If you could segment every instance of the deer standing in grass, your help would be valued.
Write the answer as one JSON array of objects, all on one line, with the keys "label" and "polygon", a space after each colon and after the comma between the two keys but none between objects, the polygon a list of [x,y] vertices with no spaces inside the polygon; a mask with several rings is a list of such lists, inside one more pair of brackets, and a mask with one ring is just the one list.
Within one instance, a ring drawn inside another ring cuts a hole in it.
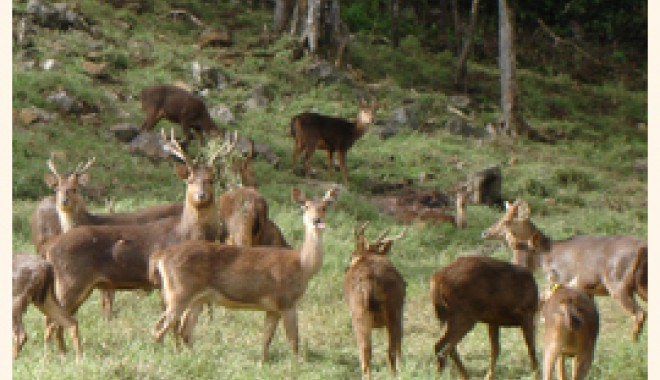
[{"label": "deer standing in grass", "polygon": [[542,313],[545,325],[544,340],[544,351],[543,380],[552,380],[555,366],[561,380],[565,379],[564,358],[573,356],[572,375],[572,380],[582,380],[586,378],[593,360],[599,327],[599,317],[596,305],[592,297],[580,290],[561,285],[557,285],[542,297]]},{"label": "deer standing in grass", "polygon": [[285,333],[294,353],[298,355],[298,333],[297,308],[310,280],[321,269],[323,258],[323,236],[326,208],[336,200],[338,193],[336,188],[329,190],[321,200],[308,200],[300,189],[295,188],[291,191],[293,200],[304,208],[303,223],[305,227],[305,237],[300,249],[288,249],[276,247],[241,247],[201,241],[187,241],[159,252],[151,258],[150,273],[153,282],[160,283],[166,306],[166,310],[154,327],[154,337],[160,342],[168,330],[179,325],[179,331],[188,345],[192,344],[191,335],[202,304],[209,302],[217,303],[228,308],[240,308],[266,311],[263,334],[262,363],[267,360],[269,347],[279,320],[283,319]]},{"label": "deer standing in grass", "polygon": [[354,122],[341,118],[328,116],[309,112],[298,114],[291,119],[290,132],[294,140],[294,145],[292,159],[292,166],[294,168],[299,154],[304,153],[303,161],[306,175],[308,176],[310,171],[310,160],[316,149],[326,150],[327,154],[328,168],[330,172],[334,172],[334,153],[338,152],[340,170],[345,184],[348,185],[348,177],[346,165],[346,153],[358,139],[362,137],[373,120],[377,106],[375,102],[370,105],[360,100],[358,114]]},{"label": "deer standing in grass", "polygon": [[192,140],[194,132],[199,142],[203,142],[203,133],[210,134],[218,130],[217,124],[213,121],[203,100],[199,97],[182,88],[172,85],[156,85],[143,89],[140,95],[143,110],[145,114],[145,119],[141,127],[142,131],[147,131],[151,129],[163,118],[178,124],[182,127],[186,142]]},{"label": "deer standing in grass", "polygon": [[363,234],[368,222],[356,230],[356,247],[353,253],[350,266],[347,270],[344,281],[345,295],[351,311],[353,327],[360,353],[361,368],[364,377],[371,378],[371,329],[386,327],[389,339],[388,354],[388,361],[391,371],[395,373],[397,360],[400,362],[401,354],[401,344],[403,329],[403,309],[406,284],[402,276],[387,256],[394,241],[401,239],[405,234],[406,228],[397,236],[385,239],[386,231],[373,243],[369,243]]},{"label": "deer standing in grass", "polygon": [[506,203],[506,211],[502,218],[482,233],[483,238],[498,238],[503,236],[512,241],[525,242],[530,248],[530,253],[536,257],[547,277],[548,283],[556,283],[573,286],[593,295],[611,295],[634,319],[633,340],[637,341],[646,319],[646,312],[635,302],[634,293],[646,301],[648,297],[648,246],[646,241],[636,237],[620,235],[579,235],[563,240],[553,240],[541,232],[530,219],[530,209],[526,202],[519,200],[512,204]]},{"label": "deer standing in grass", "polygon": [[445,333],[435,346],[438,371],[442,371],[445,365],[447,354],[453,360],[462,379],[468,379],[468,374],[461,361],[456,346],[478,321],[488,324],[491,349],[490,364],[486,379],[493,380],[496,361],[499,354],[499,327],[521,327],[533,370],[537,372],[538,364],[535,352],[534,319],[539,300],[536,282],[528,269],[492,258],[479,256],[459,257],[443,268],[433,274],[431,278],[431,299],[438,319],[446,325]]},{"label": "deer standing in grass", "polygon": [[[133,212],[97,214],[88,212],[82,191],[89,179],[88,171],[94,162],[94,157],[85,164],[79,164],[73,172],[61,175],[58,171],[52,155],[46,163],[51,172],[45,175],[45,183],[56,192],[55,194],[44,198],[37,206],[32,216],[31,225],[33,243],[38,254],[45,258],[46,246],[63,233],[76,226],[89,225],[118,225],[141,224],[176,215],[180,215],[183,208],[181,202],[155,206]],[[113,290],[101,290],[101,299],[103,315],[110,321],[112,313],[114,294]]]},{"label": "deer standing in grass", "polygon": [[[107,289],[144,289],[149,290],[154,288],[148,277],[149,258],[156,251],[185,240],[194,239],[202,239],[215,240],[219,234],[217,211],[214,194],[215,167],[214,162],[219,155],[229,153],[234,146],[227,143],[214,152],[206,163],[191,162],[185,154],[172,135],[171,141],[166,142],[165,148],[182,160],[185,164],[177,164],[176,173],[186,184],[186,193],[182,214],[140,225],[96,226],[82,226],[71,229],[60,237],[47,249],[46,256],[53,266],[56,280],[55,287],[57,297],[64,309],[73,315],[94,288]],[[61,328],[57,328],[58,348],[64,350]],[[53,329],[49,327],[48,336]]]},{"label": "deer standing in grass", "polygon": [[28,254],[18,254],[12,257],[12,305],[12,324],[14,339],[13,357],[16,358],[22,349],[27,339],[22,319],[30,303],[34,304],[44,315],[70,331],[72,338],[77,361],[80,360],[81,355],[77,321],[59,305],[54,293],[54,284],[55,280],[52,265],[47,261],[37,256]]}]

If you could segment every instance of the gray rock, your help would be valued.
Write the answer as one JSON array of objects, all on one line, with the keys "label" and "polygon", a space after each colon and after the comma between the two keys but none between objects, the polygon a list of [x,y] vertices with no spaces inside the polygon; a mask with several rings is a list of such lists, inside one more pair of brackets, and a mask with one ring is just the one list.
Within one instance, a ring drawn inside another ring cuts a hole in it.
[{"label": "gray rock", "polygon": [[219,104],[211,108],[210,113],[213,119],[221,123],[226,124],[231,124],[235,123],[236,119],[233,113],[229,107],[223,104]]},{"label": "gray rock", "polygon": [[55,106],[61,113],[68,114],[80,114],[83,110],[83,106],[81,102],[74,98],[70,96],[64,91],[60,91],[47,97],[47,101],[55,105]]},{"label": "gray rock", "polygon": [[313,64],[304,68],[303,73],[309,77],[314,83],[339,83],[352,84],[352,81],[349,75],[338,69],[333,65],[324,61],[319,63]]},{"label": "gray rock", "polygon": [[142,132],[132,139],[128,145],[128,150],[131,154],[140,155],[153,160],[160,160],[169,157],[169,153],[165,152],[163,148],[164,141],[159,133],[151,132]]},{"label": "gray rock", "polygon": [[451,117],[446,121],[445,126],[451,134],[458,135],[465,137],[469,137],[482,138],[487,135],[487,131],[483,128],[477,127],[471,124],[466,120],[462,118],[458,117]]},{"label": "gray rock", "polygon": [[140,134],[140,129],[133,125],[128,123],[119,124],[115,125],[110,128],[110,132],[113,134],[116,139],[122,142],[127,143],[131,141],[135,138]]}]

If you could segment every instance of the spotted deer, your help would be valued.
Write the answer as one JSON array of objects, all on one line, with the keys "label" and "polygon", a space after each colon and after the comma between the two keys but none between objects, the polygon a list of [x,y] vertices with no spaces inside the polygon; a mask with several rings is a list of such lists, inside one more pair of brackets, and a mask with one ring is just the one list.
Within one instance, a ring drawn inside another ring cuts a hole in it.
[{"label": "spotted deer", "polygon": [[401,358],[401,345],[403,330],[403,310],[406,284],[401,274],[387,257],[394,242],[404,237],[407,229],[405,229],[397,236],[386,238],[387,230],[374,243],[369,243],[363,234],[368,222],[355,230],[356,246],[352,256],[350,265],[346,272],[344,283],[345,296],[351,312],[353,328],[359,350],[362,373],[365,378],[371,378],[371,329],[386,327],[389,342],[388,347],[388,363],[392,372],[396,373],[397,363]]},{"label": "spotted deer", "polygon": [[334,202],[338,195],[338,188],[330,189],[321,200],[308,200],[301,190],[292,188],[292,199],[303,207],[303,223],[305,227],[305,237],[301,247],[297,249],[289,249],[278,247],[242,247],[204,241],[187,241],[162,250],[151,258],[150,275],[154,283],[160,283],[166,309],[154,327],[154,335],[157,341],[161,342],[166,332],[176,326],[188,346],[192,345],[192,332],[202,305],[208,302],[213,302],[231,309],[247,309],[265,311],[265,320],[263,332],[262,363],[267,360],[269,347],[279,320],[283,319],[285,333],[294,353],[298,355],[298,303],[304,294],[311,279],[321,268],[323,259],[323,234],[325,227],[325,209]]},{"label": "spotted deer", "polygon": [[[171,134],[173,138],[165,143],[165,148],[185,163],[176,165],[176,174],[187,184],[182,214],[139,225],[121,225],[105,226],[87,225],[74,228],[65,233],[47,249],[46,258],[52,263],[55,275],[55,293],[62,306],[68,313],[75,314],[78,308],[88,297],[92,289],[154,289],[148,275],[149,257],[155,252],[184,240],[199,239],[215,240],[218,236],[219,230],[214,190],[215,172],[214,162],[218,156],[228,154],[234,146],[226,143],[213,152],[207,162],[194,162],[189,159]],[[61,351],[65,348],[60,328],[57,329],[58,347]],[[47,335],[53,330],[50,326]]]},{"label": "spotted deer", "polygon": [[504,237],[509,241],[513,241],[528,245],[530,253],[535,256],[535,261],[539,262],[548,282],[572,286],[583,290],[592,295],[610,295],[621,304],[625,311],[634,318],[633,340],[637,341],[646,319],[646,313],[635,301],[634,294],[646,301],[648,297],[648,245],[646,241],[633,236],[619,235],[578,235],[562,240],[553,240],[540,231],[531,220],[529,207],[526,202],[519,200],[512,204],[506,202],[506,210],[502,218],[482,233],[483,238],[495,238]]},{"label": "spotted deer", "polygon": [[294,168],[299,154],[304,153],[303,161],[306,175],[309,176],[310,168],[310,160],[316,149],[326,150],[327,154],[328,168],[330,172],[334,171],[334,153],[338,152],[340,170],[345,184],[348,185],[348,175],[346,165],[346,153],[358,139],[362,137],[373,120],[377,105],[374,101],[370,105],[360,100],[358,113],[355,121],[349,121],[342,118],[322,115],[317,113],[307,112],[296,115],[291,119],[290,128],[290,133],[294,140],[292,160],[292,166]]}]

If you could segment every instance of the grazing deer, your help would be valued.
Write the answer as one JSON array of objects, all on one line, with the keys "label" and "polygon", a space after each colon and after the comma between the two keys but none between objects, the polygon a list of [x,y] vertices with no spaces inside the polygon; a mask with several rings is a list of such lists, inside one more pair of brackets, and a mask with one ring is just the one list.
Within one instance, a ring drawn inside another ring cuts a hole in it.
[{"label": "grazing deer", "polygon": [[145,120],[140,128],[144,131],[152,129],[163,117],[171,122],[180,124],[183,130],[186,142],[190,141],[193,137],[193,131],[196,135],[197,139],[201,142],[203,141],[203,133],[210,134],[218,130],[217,124],[213,121],[203,100],[199,97],[183,89],[173,85],[155,85],[142,90],[140,96],[143,110],[145,114]]},{"label": "grazing deer", "polygon": [[460,359],[456,347],[459,342],[478,322],[488,323],[491,349],[489,370],[486,379],[491,380],[494,375],[494,369],[499,352],[499,328],[517,326],[521,328],[533,369],[537,372],[538,366],[534,345],[534,318],[538,305],[538,289],[532,274],[528,269],[488,257],[472,256],[459,257],[443,268],[433,274],[431,280],[431,299],[438,319],[446,325],[445,333],[435,346],[436,358],[439,372],[444,369],[447,353],[452,358],[462,379],[468,379],[468,374]]},{"label": "grazing deer", "polygon": [[502,218],[481,234],[485,238],[495,238],[503,236],[511,236],[507,239],[527,243],[530,247],[530,252],[535,255],[547,277],[548,282],[569,285],[583,290],[593,295],[610,295],[620,303],[626,312],[634,318],[633,340],[637,340],[646,318],[646,312],[635,302],[634,293],[646,301],[648,296],[648,246],[646,241],[632,236],[613,235],[609,236],[577,235],[565,240],[554,241],[541,232],[530,219],[530,209],[526,202],[519,200],[512,204],[506,203],[506,211]]},{"label": "grazing deer", "polygon": [[345,296],[351,311],[353,327],[360,353],[361,368],[364,377],[371,378],[371,329],[386,327],[389,339],[388,354],[388,361],[391,371],[396,373],[396,363],[401,357],[401,345],[403,325],[403,309],[406,284],[402,276],[387,256],[394,241],[401,239],[405,234],[406,228],[397,236],[385,239],[386,231],[373,243],[369,243],[363,234],[368,222],[356,230],[356,247],[353,253],[350,266],[347,270],[344,281]]},{"label": "grazing deer", "polygon": [[305,238],[300,249],[288,249],[276,247],[241,247],[201,241],[187,241],[161,251],[151,258],[150,273],[153,282],[161,284],[166,310],[154,327],[154,336],[160,343],[166,331],[180,323],[179,331],[188,345],[192,345],[191,336],[201,305],[211,301],[226,307],[266,311],[263,338],[262,362],[267,360],[269,347],[279,320],[283,319],[285,332],[294,353],[298,355],[298,332],[297,311],[298,303],[304,294],[309,281],[321,268],[323,257],[323,232],[325,228],[325,208],[336,200],[338,193],[337,187],[329,190],[321,201],[308,200],[300,189],[295,188],[291,191],[293,200],[304,208],[303,223],[305,227]]},{"label": "grazing deer", "polygon": [[[183,209],[182,204],[176,203],[154,206],[133,212],[97,214],[90,213],[87,209],[85,201],[81,191],[87,183],[89,179],[88,171],[94,162],[94,157],[85,164],[79,164],[73,172],[62,175],[58,172],[52,154],[47,163],[51,173],[47,173],[44,178],[47,185],[55,191],[54,195],[46,197],[41,201],[33,213],[31,222],[32,238],[37,252],[44,258],[47,243],[76,226],[89,225],[118,225],[141,224],[176,215],[180,215]],[[101,290],[101,299],[103,315],[110,321],[112,315],[114,294],[113,290]]]},{"label": "grazing deer", "polygon": [[599,315],[593,298],[580,290],[556,284],[550,292],[542,297],[542,313],[545,325],[544,342],[544,351],[543,380],[552,380],[555,364],[561,380],[565,379],[564,361],[565,357],[573,356],[572,375],[572,380],[582,380],[586,378],[593,360],[599,327]]},{"label": "grazing deer", "polygon": [[310,171],[310,160],[316,149],[327,150],[328,171],[334,171],[334,152],[338,153],[340,169],[345,185],[349,184],[346,165],[346,153],[358,139],[362,137],[373,120],[377,105],[374,101],[370,106],[366,102],[360,101],[358,114],[354,122],[341,118],[328,116],[309,112],[298,114],[291,119],[290,132],[294,140],[294,145],[292,159],[292,168],[296,163],[299,153],[304,152],[303,158],[306,176]]},{"label": "grazing deer", "polygon": [[53,320],[61,326],[70,330],[76,355],[76,360],[79,361],[81,357],[80,343],[78,333],[78,325],[76,320],[60,306],[55,297],[54,290],[54,274],[52,266],[49,262],[37,256],[28,254],[18,254],[12,257],[12,292],[13,296],[12,317],[12,324],[14,339],[13,357],[16,359],[27,339],[22,320],[29,304],[33,303],[44,315]]},{"label": "grazing deer", "polygon": [[[165,143],[165,148],[182,160],[185,164],[177,164],[176,173],[186,184],[186,193],[182,214],[140,225],[95,226],[90,225],[73,228],[61,236],[46,252],[47,259],[52,263],[56,277],[56,295],[65,310],[73,315],[80,305],[85,301],[92,289],[153,289],[155,285],[150,282],[148,275],[149,258],[154,252],[184,240],[195,239],[215,240],[219,234],[219,230],[214,191],[215,170],[213,163],[220,154],[228,154],[234,147],[227,142],[213,153],[206,163],[191,162],[174,138],[172,132],[172,139]],[[61,334],[61,328],[58,328],[58,347],[64,351],[64,344]]]}]

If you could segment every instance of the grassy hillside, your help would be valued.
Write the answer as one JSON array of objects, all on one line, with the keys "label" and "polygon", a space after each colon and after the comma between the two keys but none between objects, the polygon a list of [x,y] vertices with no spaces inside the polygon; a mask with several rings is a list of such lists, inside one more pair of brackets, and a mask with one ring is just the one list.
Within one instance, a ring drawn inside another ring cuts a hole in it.
[{"label": "grassy hillside", "polygon": [[[262,313],[217,310],[212,321],[204,314],[195,332],[195,349],[177,354],[169,337],[163,347],[154,343],[149,332],[160,314],[159,295],[127,292],[117,295],[117,317],[109,323],[100,318],[100,302],[96,291],[77,313],[85,354],[83,362],[75,366],[72,352],[60,359],[51,348],[44,357],[42,316],[32,307],[25,318],[30,340],[13,366],[14,379],[218,379],[294,378],[307,379],[360,378],[358,353],[352,332],[349,312],[343,298],[343,274],[354,246],[353,228],[362,221],[370,220],[369,237],[389,226],[396,232],[404,225],[380,211],[370,190],[374,183],[410,182],[413,189],[448,191],[471,173],[496,163],[503,168],[503,198],[528,200],[536,225],[553,238],[565,238],[577,233],[647,235],[647,176],[634,165],[647,157],[647,134],[637,123],[646,123],[647,92],[629,91],[624,83],[585,85],[564,76],[546,77],[530,71],[519,72],[524,112],[530,124],[544,133],[568,137],[551,145],[521,139],[492,141],[458,137],[444,129],[453,59],[449,53],[429,54],[413,38],[405,38],[399,51],[371,43],[369,35],[356,35],[349,50],[349,62],[365,76],[364,83],[317,83],[303,72],[313,59],[292,60],[286,37],[254,50],[264,23],[270,24],[271,12],[232,8],[224,2],[179,2],[177,7],[153,0],[153,9],[140,13],[91,0],[78,0],[79,11],[91,20],[99,32],[37,28],[33,48],[13,51],[13,111],[33,106],[57,112],[45,97],[61,89],[98,112],[81,117],[61,115],[52,121],[25,126],[15,119],[12,131],[13,167],[13,251],[33,251],[28,221],[37,201],[51,192],[42,181],[50,151],[65,151],[69,167],[94,155],[98,158],[90,173],[90,209],[102,210],[104,198],[114,199],[118,212],[182,199],[184,187],[169,162],[155,163],[130,153],[107,132],[111,125],[128,122],[139,126],[143,118],[138,99],[139,90],[155,83],[181,81],[192,84],[191,62],[222,68],[233,81],[225,90],[210,90],[205,101],[211,106],[221,103],[234,109],[250,97],[252,87],[264,83],[274,95],[267,108],[236,112],[236,124],[228,126],[270,146],[283,161],[278,170],[264,160],[256,160],[257,186],[269,203],[271,216],[294,246],[299,245],[304,235],[299,208],[290,199],[291,186],[300,186],[309,194],[321,195],[329,182],[341,181],[338,172],[330,179],[324,169],[325,157],[318,151],[312,164],[320,169],[320,183],[306,180],[291,170],[290,118],[297,113],[314,108],[320,112],[353,119],[360,96],[374,97],[380,106],[375,119],[383,122],[407,100],[426,104],[428,127],[421,131],[405,131],[385,141],[370,131],[348,153],[350,184],[328,214],[323,268],[311,281],[299,311],[302,363],[295,364],[281,328],[271,346],[271,362],[260,367]],[[468,205],[468,229],[458,230],[447,224],[414,223],[406,238],[394,244],[392,259],[407,281],[401,379],[456,378],[453,367],[438,377],[433,360],[433,346],[442,333],[432,311],[428,293],[429,275],[458,255],[477,252],[508,260],[511,254],[502,243],[481,241],[480,232],[501,217],[501,210],[479,205]],[[612,299],[598,298],[602,326],[590,379],[641,379],[647,377],[647,329],[636,344],[631,339],[633,322]],[[477,127],[499,116],[499,77],[494,61],[492,65],[470,65],[472,106]],[[185,8],[213,27],[232,27],[238,58],[227,59],[221,49],[196,47],[201,30],[185,20],[173,20],[163,16],[173,8]],[[533,378],[519,330],[503,329],[496,378]],[[466,366],[474,378],[486,375],[490,350],[485,326],[479,326],[458,346]],[[374,378],[388,377],[385,333],[374,333]],[[109,66],[110,82],[91,79],[80,66],[91,51]],[[43,62],[53,58],[57,64],[50,71],[24,64],[28,61]],[[13,1],[15,19],[25,10],[26,2]],[[175,126],[163,120],[158,128]],[[536,274],[541,286],[545,285],[541,272]]]}]

